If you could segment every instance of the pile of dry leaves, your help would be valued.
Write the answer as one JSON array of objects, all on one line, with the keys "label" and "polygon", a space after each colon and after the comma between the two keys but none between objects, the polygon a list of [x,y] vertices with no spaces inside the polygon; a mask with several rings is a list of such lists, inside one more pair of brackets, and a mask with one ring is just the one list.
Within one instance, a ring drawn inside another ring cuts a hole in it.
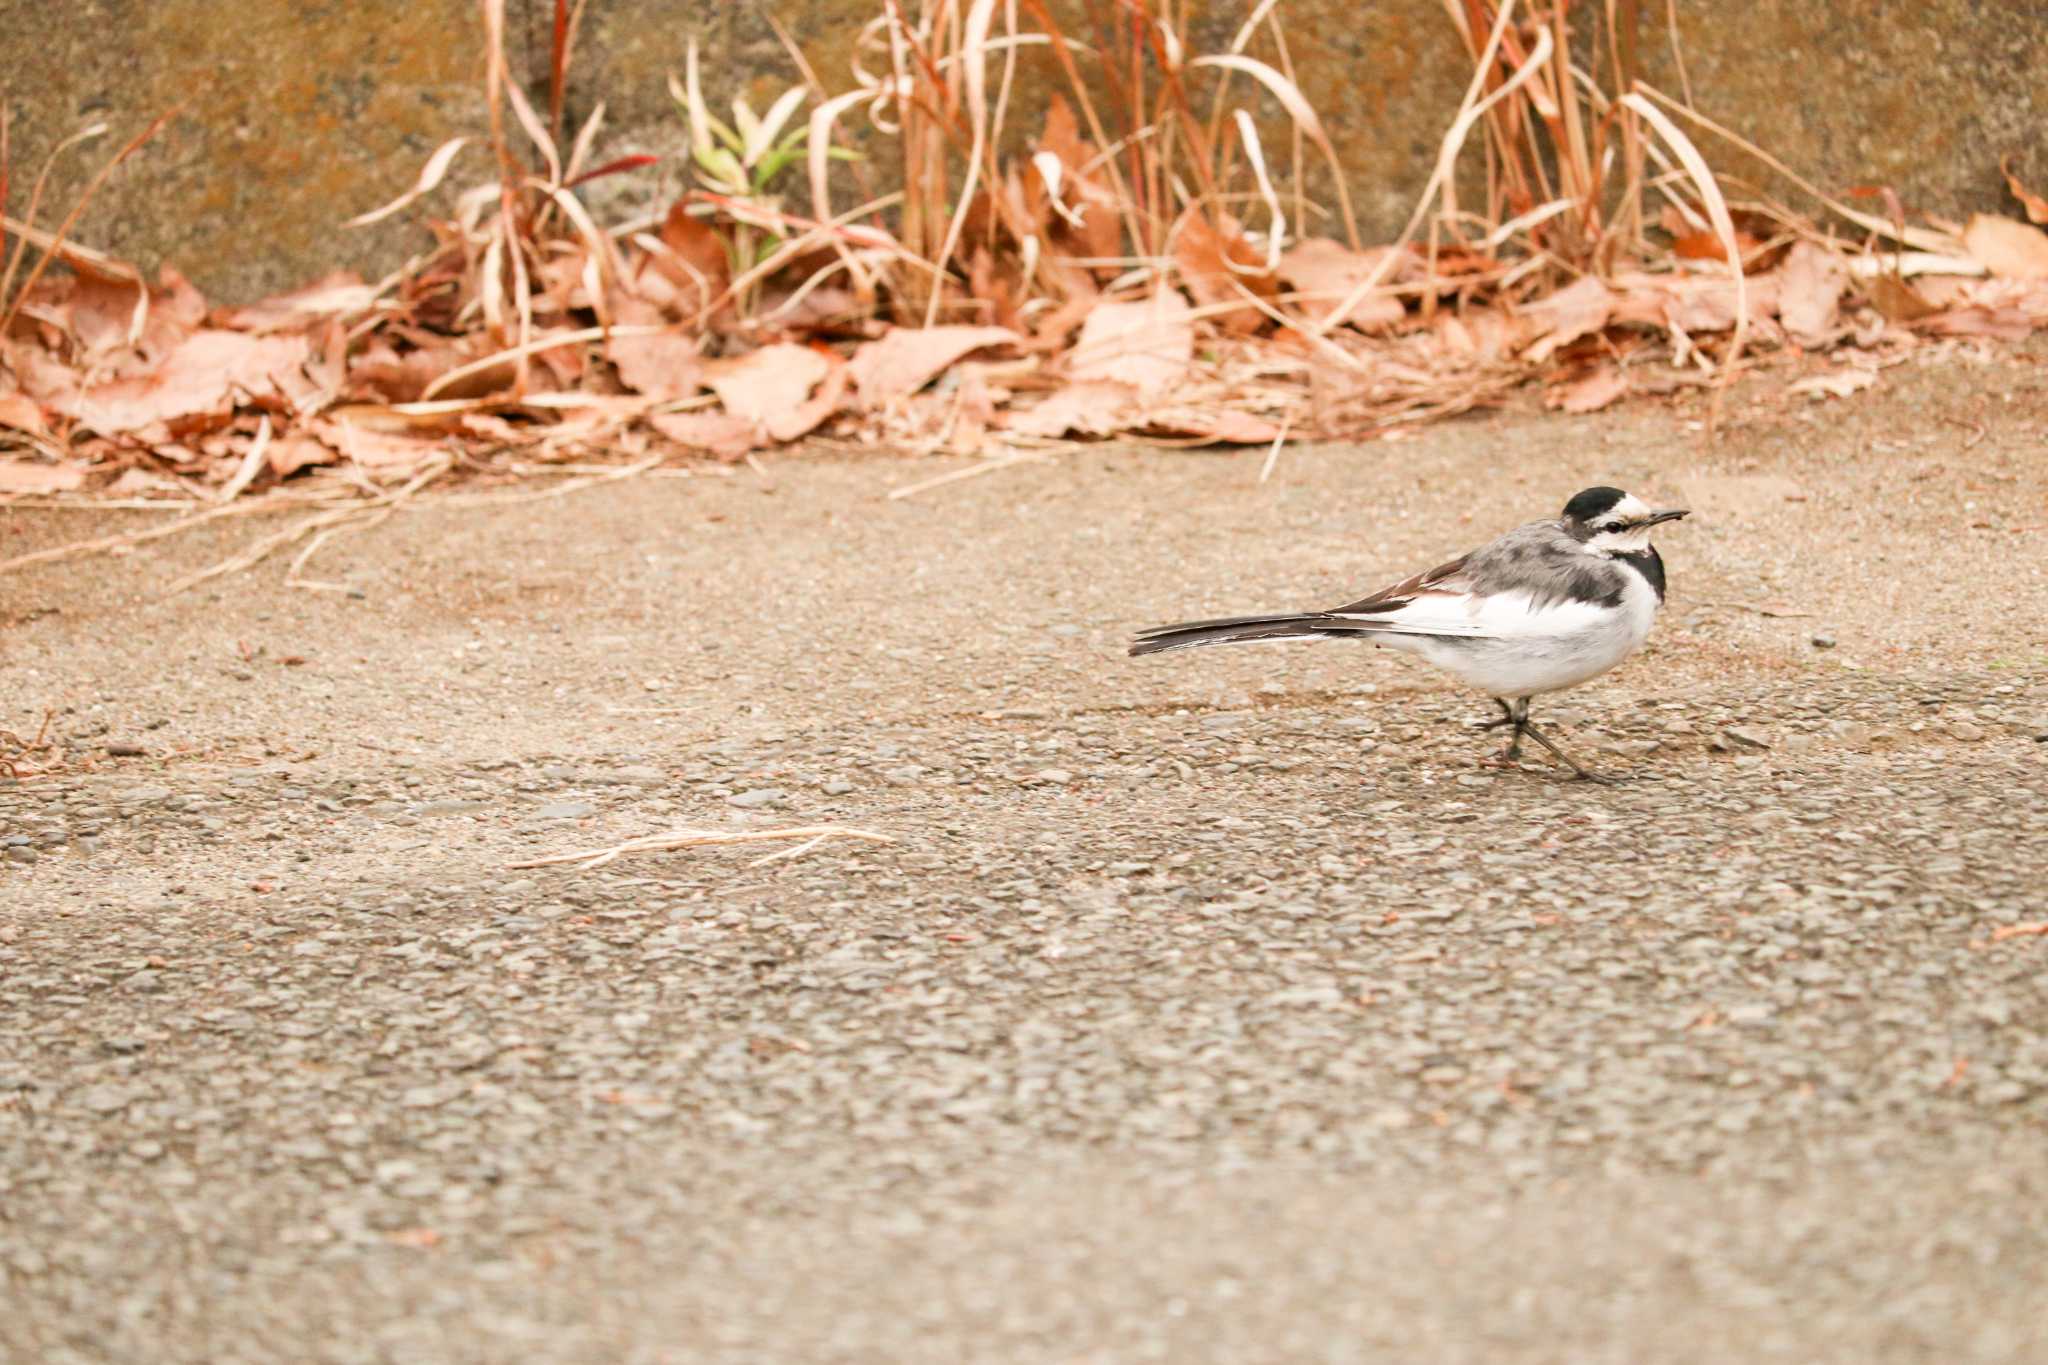
[{"label": "pile of dry leaves", "polygon": [[[1887,362],[1929,337],[2015,338],[2048,324],[2048,233],[2015,219],[1886,221],[1831,202],[1833,228],[1770,206],[1730,204],[1685,136],[1638,93],[1592,111],[1651,148],[1663,209],[1601,239],[1602,193],[1517,189],[1491,228],[1451,203],[1452,168],[1467,136],[1567,51],[1543,26],[1517,28],[1501,6],[1477,79],[1409,232],[1383,247],[1304,234],[1302,221],[1322,211],[1275,192],[1252,118],[1162,113],[1138,135],[1105,135],[1096,112],[1055,101],[1034,144],[1003,159],[971,102],[998,45],[968,24],[964,50],[838,97],[797,89],[764,118],[745,111],[712,143],[692,61],[688,99],[700,182],[658,220],[598,225],[576,191],[593,178],[635,170],[646,158],[588,166],[601,112],[565,152],[493,60],[487,98],[526,133],[528,166],[496,136],[497,178],[463,193],[422,256],[382,282],[339,271],[291,293],[241,306],[214,306],[169,266],[152,283],[122,263],[7,219],[13,265],[31,243],[62,266],[0,296],[0,498],[88,495],[224,505],[247,493],[294,488],[378,498],[445,474],[674,453],[728,460],[807,437],[900,451],[992,455],[1117,434],[1196,444],[1349,437],[1471,408],[1536,382],[1554,407],[1589,412],[1630,394],[1708,383],[1759,357],[1827,351],[1840,363],[1793,386],[1836,396],[1867,385]],[[825,165],[840,115],[860,105],[944,150],[926,170],[941,181],[835,214]],[[1315,116],[1280,70],[1242,55],[1251,25],[1227,53],[1191,59],[1160,41],[1156,61],[1251,78],[1315,145],[1328,147]],[[365,220],[405,209],[442,182],[468,144],[458,139],[434,154],[413,192]],[[768,191],[775,165],[810,164],[809,215]],[[1176,135],[1192,190],[1137,156]],[[884,33],[896,47],[934,39],[944,24]],[[1566,228],[1586,254],[1562,269],[1554,244]],[[913,83],[926,66],[946,85],[924,97]],[[2012,183],[2036,224],[2048,205]],[[808,125],[790,120],[816,94]]]},{"label": "pile of dry leaves", "polygon": [[[1357,251],[1320,238],[1289,244],[1266,269],[1230,279],[1296,316],[1277,321],[1245,304],[1223,311],[1196,249],[1183,247],[1164,276],[1120,295],[1074,291],[1084,303],[990,324],[892,325],[841,288],[817,287],[795,303],[770,295],[769,323],[702,316],[724,287],[723,254],[697,248],[714,229],[683,202],[645,246],[628,242],[596,273],[577,241],[536,260],[529,339],[520,343],[465,315],[464,275],[452,260],[376,288],[345,272],[250,306],[213,308],[171,267],[152,285],[74,252],[71,273],[43,281],[23,299],[0,353],[0,494],[94,493],[219,501],[311,475],[373,489],[411,479],[437,460],[459,467],[645,453],[652,442],[727,460],[822,431],[868,446],[977,455],[1062,438],[1119,435],[1242,443],[1357,435],[1388,424],[1463,410],[1533,379],[1547,384],[1553,405],[1588,412],[1630,393],[1707,381],[1745,303],[1750,347],[1836,351],[1841,368],[1803,383],[1839,395],[1867,385],[1887,358],[1931,335],[2015,338],[2048,324],[2048,234],[2014,221],[1982,217],[1921,251],[1856,253],[1806,237],[1759,251],[1740,283],[1720,263],[1589,276],[1532,299],[1498,289],[1514,264],[1467,252]],[[1090,204],[1064,206],[1085,225]]]}]

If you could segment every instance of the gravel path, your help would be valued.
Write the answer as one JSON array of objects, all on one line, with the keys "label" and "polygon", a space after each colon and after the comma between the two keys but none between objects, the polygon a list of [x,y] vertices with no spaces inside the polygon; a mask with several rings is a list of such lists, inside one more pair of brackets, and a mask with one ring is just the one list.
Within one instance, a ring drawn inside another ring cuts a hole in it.
[{"label": "gravel path", "polygon": [[[1663,408],[1578,420],[1504,415],[1353,450],[1289,451],[1266,486],[1249,456],[1094,453],[889,503],[880,494],[940,466],[821,460],[492,508],[436,506],[324,551],[319,571],[358,595],[289,593],[263,572],[163,606],[149,589],[250,532],[0,580],[9,727],[51,706],[85,773],[0,789],[0,1354],[24,1361],[2018,1361],[2048,1357],[2048,861],[2048,467],[2040,367],[2025,357],[1901,370],[1852,407],[1747,403],[1731,439],[1709,448]],[[1606,789],[1487,766],[1486,706],[1398,656],[1334,647],[1123,660],[1130,627],[1208,611],[1332,602],[1462,548],[1596,480],[1694,502],[1698,516],[1663,539],[1675,596],[1648,652],[1537,714],[1626,782]],[[509,863],[690,824],[743,831],[828,820],[894,835],[757,865],[769,845],[640,856],[586,872]],[[0,513],[0,554],[99,528]]]}]

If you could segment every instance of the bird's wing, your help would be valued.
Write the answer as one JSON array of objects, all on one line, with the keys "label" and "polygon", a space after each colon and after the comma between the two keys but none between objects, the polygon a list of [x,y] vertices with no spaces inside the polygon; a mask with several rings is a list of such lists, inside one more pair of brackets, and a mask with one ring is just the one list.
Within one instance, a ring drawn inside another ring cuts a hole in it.
[{"label": "bird's wing", "polygon": [[1343,610],[1327,613],[1330,633],[1393,634],[1478,639],[1544,638],[1569,635],[1600,622],[1606,612],[1598,602],[1554,597],[1540,597],[1525,589],[1503,591],[1421,592],[1404,600],[1369,603],[1364,611]]},{"label": "bird's wing", "polygon": [[1537,522],[1518,528],[1480,549],[1399,582],[1368,597],[1327,613],[1337,623],[1353,623],[1357,632],[1495,639],[1564,633],[1599,619],[1598,599],[1609,595],[1600,574],[1607,568],[1578,552],[1554,522]]},{"label": "bird's wing", "polygon": [[1333,609],[1332,615],[1361,616],[1392,613],[1425,596],[1461,596],[1470,591],[1467,570],[1471,555],[1460,557],[1403,580],[1349,605]]}]

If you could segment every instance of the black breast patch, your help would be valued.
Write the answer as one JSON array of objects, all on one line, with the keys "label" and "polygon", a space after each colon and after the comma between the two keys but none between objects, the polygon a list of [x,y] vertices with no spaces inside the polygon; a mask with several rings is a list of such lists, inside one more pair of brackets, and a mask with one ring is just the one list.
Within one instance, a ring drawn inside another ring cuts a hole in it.
[{"label": "black breast patch", "polygon": [[1663,563],[1657,551],[1653,547],[1640,552],[1614,555],[1617,561],[1627,565],[1639,572],[1653,589],[1660,604],[1666,597],[1666,576]]}]

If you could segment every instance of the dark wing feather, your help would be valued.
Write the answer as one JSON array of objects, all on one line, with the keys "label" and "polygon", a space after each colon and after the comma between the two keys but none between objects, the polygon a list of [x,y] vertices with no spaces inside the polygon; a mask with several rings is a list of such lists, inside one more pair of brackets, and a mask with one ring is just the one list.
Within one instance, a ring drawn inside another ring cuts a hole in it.
[{"label": "dark wing feather", "polygon": [[1397,610],[1424,594],[1457,594],[1469,590],[1463,580],[1471,555],[1460,557],[1403,580],[1354,603],[1333,610],[1333,615],[1367,615]]}]

